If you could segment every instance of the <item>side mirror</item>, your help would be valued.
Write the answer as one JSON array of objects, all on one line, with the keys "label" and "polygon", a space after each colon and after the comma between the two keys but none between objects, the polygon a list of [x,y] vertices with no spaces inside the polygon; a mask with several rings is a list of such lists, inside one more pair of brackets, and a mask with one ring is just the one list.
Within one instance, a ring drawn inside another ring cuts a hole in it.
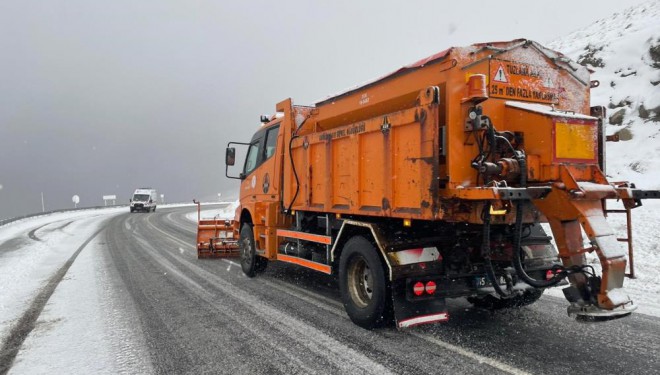
[{"label": "side mirror", "polygon": [[[248,151],[250,146],[252,145],[251,143],[233,142],[229,142],[227,145],[225,157],[225,175],[227,178],[238,179],[244,179],[243,174],[239,172],[239,169],[242,169],[240,164],[246,162],[243,160],[239,160],[239,165],[235,165],[236,163],[236,148],[232,145],[239,145],[239,157],[244,159],[246,151]],[[230,167],[232,167],[231,176],[230,173]]]},{"label": "side mirror", "polygon": [[132,201],[132,199],[129,199],[129,203],[133,202]]},{"label": "side mirror", "polygon": [[149,203],[153,203],[153,200],[151,199],[150,198]]},{"label": "side mirror", "polygon": [[226,159],[225,159],[227,167],[228,166],[233,166],[235,163],[235,148],[233,147],[228,147],[226,150]]}]

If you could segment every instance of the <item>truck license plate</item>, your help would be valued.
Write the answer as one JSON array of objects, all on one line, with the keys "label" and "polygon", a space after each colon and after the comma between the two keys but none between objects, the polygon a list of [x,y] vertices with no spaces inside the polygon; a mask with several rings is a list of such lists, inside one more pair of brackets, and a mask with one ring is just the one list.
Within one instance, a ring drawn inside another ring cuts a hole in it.
[{"label": "truck license plate", "polygon": [[[478,288],[490,286],[492,285],[490,281],[487,276],[479,276],[475,277],[475,286]],[[498,279],[498,284],[501,285],[506,285],[506,282],[503,276],[499,276]]]}]

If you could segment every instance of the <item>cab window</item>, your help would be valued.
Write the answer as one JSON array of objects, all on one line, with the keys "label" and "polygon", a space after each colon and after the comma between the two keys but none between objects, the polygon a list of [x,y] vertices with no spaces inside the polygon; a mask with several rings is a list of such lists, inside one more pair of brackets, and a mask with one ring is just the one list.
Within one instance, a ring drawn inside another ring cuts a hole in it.
[{"label": "cab window", "polygon": [[258,152],[260,143],[261,145],[261,140],[258,140],[257,143],[252,143],[249,147],[244,170],[244,174],[246,175],[250,173],[257,167],[259,152]]},{"label": "cab window", "polygon": [[275,127],[270,129],[269,129],[266,136],[266,140],[264,152],[264,161],[271,157],[275,152],[278,133],[279,129],[279,125]]},{"label": "cab window", "polygon": [[278,132],[279,130],[279,124],[267,129],[262,129],[256,133],[253,137],[247,153],[244,170],[244,175],[248,175],[258,167],[275,153]]}]

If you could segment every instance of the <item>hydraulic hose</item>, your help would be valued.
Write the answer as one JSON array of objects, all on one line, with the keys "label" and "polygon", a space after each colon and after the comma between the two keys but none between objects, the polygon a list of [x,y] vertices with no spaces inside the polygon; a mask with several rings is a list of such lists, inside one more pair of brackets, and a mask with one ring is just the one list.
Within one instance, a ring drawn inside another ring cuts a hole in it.
[{"label": "hydraulic hose", "polygon": [[493,287],[497,294],[504,298],[509,297],[513,294],[509,291],[504,291],[500,286],[494,271],[490,256],[490,228],[491,216],[490,211],[491,205],[490,201],[487,201],[484,207],[483,218],[483,223],[482,244],[481,249],[483,257],[484,257],[486,274]]},{"label": "hydraulic hose", "polygon": [[[559,283],[567,274],[556,274],[551,280],[538,280],[531,277],[525,271],[522,262],[522,258],[523,250],[521,244],[522,234],[524,201],[520,200],[516,202],[516,214],[514,230],[514,235],[513,254],[514,252],[513,265],[516,273],[521,280],[534,287],[539,288],[551,287]],[[520,174],[521,172],[520,184],[523,188],[527,186],[527,173],[526,156],[521,152],[516,153],[516,158],[520,166]]]},{"label": "hydraulic hose", "polygon": [[296,181],[296,191],[292,200],[286,212],[289,213],[291,212],[291,209],[299,193],[300,189],[299,177],[298,177],[292,155],[292,143],[295,139],[299,137],[300,136],[294,135],[293,135],[290,140],[288,149],[293,173]]}]

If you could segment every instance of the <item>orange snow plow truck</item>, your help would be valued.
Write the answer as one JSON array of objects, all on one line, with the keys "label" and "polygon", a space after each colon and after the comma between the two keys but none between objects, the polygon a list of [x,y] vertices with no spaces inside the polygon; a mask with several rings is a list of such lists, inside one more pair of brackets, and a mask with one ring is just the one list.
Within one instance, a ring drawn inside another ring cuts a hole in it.
[{"label": "orange snow plow truck", "polygon": [[[238,252],[243,272],[251,278],[264,270],[270,261],[286,262],[338,277],[341,298],[350,319],[365,329],[393,323],[399,328],[448,320],[445,298],[465,297],[477,306],[497,309],[534,303],[548,287],[564,283],[569,315],[609,318],[630,314],[636,307],[622,286],[633,250],[616,237],[606,220],[608,198],[621,201],[627,214],[645,198],[659,198],[660,192],[635,189],[629,182],[609,182],[604,173],[604,107],[590,107],[590,89],[598,84],[590,79],[588,70],[560,54],[526,39],[448,49],[366,84],[309,106],[293,105],[291,98],[277,104],[274,116],[262,116],[262,124],[249,143],[230,142],[226,151],[226,176],[240,180],[240,203],[233,221],[214,223],[207,221],[200,223],[199,256],[227,256]],[[586,263],[586,253],[596,253],[600,268]],[[540,224],[545,222],[552,228],[556,249]],[[246,159],[237,161],[237,146]]]}]

